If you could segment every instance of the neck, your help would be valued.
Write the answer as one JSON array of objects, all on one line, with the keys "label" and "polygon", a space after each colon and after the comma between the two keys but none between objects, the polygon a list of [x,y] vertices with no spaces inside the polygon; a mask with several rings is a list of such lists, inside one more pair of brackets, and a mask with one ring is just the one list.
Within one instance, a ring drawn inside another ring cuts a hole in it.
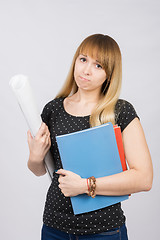
[{"label": "neck", "polygon": [[87,103],[97,103],[100,99],[101,97],[99,92],[95,91],[82,91],[82,90],[78,88],[78,91],[74,94],[75,100],[79,102],[84,104]]}]

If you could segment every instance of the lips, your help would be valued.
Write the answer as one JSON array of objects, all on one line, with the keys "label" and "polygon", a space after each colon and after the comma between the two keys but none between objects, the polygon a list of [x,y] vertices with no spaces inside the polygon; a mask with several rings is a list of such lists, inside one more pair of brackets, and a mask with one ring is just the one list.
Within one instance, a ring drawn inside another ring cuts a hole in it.
[{"label": "lips", "polygon": [[84,81],[90,81],[90,80],[80,76],[80,79]]}]

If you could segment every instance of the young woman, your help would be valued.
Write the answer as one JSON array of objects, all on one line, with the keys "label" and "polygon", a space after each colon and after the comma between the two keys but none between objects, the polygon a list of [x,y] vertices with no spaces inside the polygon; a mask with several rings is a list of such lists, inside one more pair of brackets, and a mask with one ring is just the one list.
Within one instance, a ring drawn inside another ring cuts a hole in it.
[{"label": "young woman", "polygon": [[119,98],[121,86],[122,72],[121,53],[118,45],[112,38],[106,35],[96,34],[88,37],[81,43],[76,52],[66,81],[60,93],[52,100],[46,104],[41,115],[43,122],[35,138],[32,138],[30,131],[28,131],[28,141],[30,152],[28,163],[28,167],[35,175],[40,176],[46,173],[43,159],[50,148],[53,156],[57,171],[53,175],[53,179],[48,191],[45,206],[43,218],[42,240],[67,239],[128,239],[125,223],[125,217],[120,203],[94,211],[78,215],[74,215],[71,204],[70,197],[80,194],[88,194],[87,180],[78,175],[73,172],[62,169],[61,159],[59,154],[55,136],[78,131],[109,122],[118,124],[121,128],[126,159],[129,166],[129,170],[113,175],[95,179],[95,195],[122,195],[131,194],[142,191],[150,191],[152,184],[153,172],[151,159],[141,124],[134,107],[128,102]]}]

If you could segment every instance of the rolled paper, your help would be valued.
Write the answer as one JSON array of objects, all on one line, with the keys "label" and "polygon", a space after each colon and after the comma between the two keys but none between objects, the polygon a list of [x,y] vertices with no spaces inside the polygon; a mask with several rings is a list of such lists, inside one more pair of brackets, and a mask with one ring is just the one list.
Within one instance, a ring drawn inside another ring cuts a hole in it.
[{"label": "rolled paper", "polygon": [[[41,125],[42,121],[36,102],[33,91],[27,76],[23,75],[16,75],[10,79],[9,84],[14,94],[18,101],[18,103],[26,121],[31,132],[33,137],[35,137]],[[53,158],[51,154],[50,150],[49,150],[44,159],[46,169],[48,173],[51,180],[52,180],[54,169],[55,169],[54,164]]]}]

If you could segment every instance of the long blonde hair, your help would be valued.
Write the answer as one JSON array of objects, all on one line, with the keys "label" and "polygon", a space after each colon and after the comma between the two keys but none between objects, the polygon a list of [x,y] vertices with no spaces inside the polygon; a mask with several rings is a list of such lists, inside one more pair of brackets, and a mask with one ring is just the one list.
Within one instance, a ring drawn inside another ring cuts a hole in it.
[{"label": "long blonde hair", "polygon": [[83,41],[78,48],[73,58],[72,64],[66,80],[61,90],[57,95],[56,98],[62,97],[66,97],[77,92],[78,87],[74,79],[74,68],[77,57],[81,54],[87,55],[99,61],[106,73],[107,77],[106,81],[102,84],[101,93],[101,97],[98,103],[93,110],[90,116],[90,126],[92,127],[100,125],[107,122],[111,122],[115,125],[115,106],[120,94],[122,78],[122,66],[121,53],[118,45],[115,40],[107,35],[99,34],[95,34],[90,36],[83,40]]}]

